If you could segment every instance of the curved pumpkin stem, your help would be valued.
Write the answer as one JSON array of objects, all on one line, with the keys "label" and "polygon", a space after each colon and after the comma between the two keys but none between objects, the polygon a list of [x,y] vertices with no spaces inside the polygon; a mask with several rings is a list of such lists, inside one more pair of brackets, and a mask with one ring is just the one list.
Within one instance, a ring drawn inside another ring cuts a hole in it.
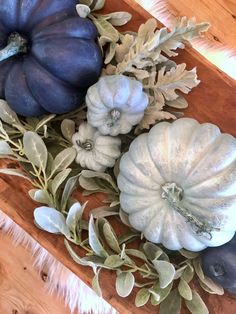
[{"label": "curved pumpkin stem", "polygon": [[13,33],[9,36],[8,43],[8,44],[4,49],[0,50],[0,61],[2,61],[7,59],[11,57],[20,53],[26,53],[28,49],[28,41],[18,33]]},{"label": "curved pumpkin stem", "polygon": [[182,202],[184,192],[182,188],[181,188],[175,183],[167,183],[162,186],[163,193],[162,194],[162,198],[167,200],[171,207],[175,210],[186,219],[186,221],[190,223],[194,226],[196,227],[196,233],[200,235],[205,235],[203,234],[209,235],[210,239],[212,239],[212,231],[220,231],[220,228],[217,228],[208,223],[203,221],[194,215],[187,209],[184,207]]}]

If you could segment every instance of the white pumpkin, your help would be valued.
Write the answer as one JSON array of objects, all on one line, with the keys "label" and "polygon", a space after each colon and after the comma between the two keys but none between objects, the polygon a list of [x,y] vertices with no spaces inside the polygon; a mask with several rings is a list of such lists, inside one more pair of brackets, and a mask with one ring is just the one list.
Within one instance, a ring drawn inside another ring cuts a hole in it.
[{"label": "white pumpkin", "polygon": [[138,124],[143,118],[145,109],[148,105],[148,96],[144,93],[142,84],[134,79],[121,75],[114,75],[110,76],[103,76],[96,84],[89,88],[86,98],[86,103],[88,108],[87,117],[88,123],[95,127],[104,135],[109,135],[116,136],[119,134],[126,134],[130,132],[133,126]]},{"label": "white pumpkin", "polygon": [[84,168],[90,169],[91,170],[103,172],[108,167],[112,167],[115,165],[116,159],[120,157],[121,151],[120,152],[121,140],[118,138],[100,135],[102,134],[87,123],[82,123],[79,128],[78,132],[74,134],[72,138],[72,142],[77,152],[76,163],[80,164]]},{"label": "white pumpkin", "polygon": [[118,177],[118,186],[121,191],[120,200],[122,209],[129,214],[130,224],[136,229],[142,232],[147,239],[155,243],[160,243],[170,250],[177,250],[183,248],[193,251],[199,251],[209,246],[218,246],[227,242],[234,236],[236,229],[236,140],[232,135],[222,134],[217,126],[208,123],[200,124],[195,120],[183,117],[172,124],[166,122],[160,123],[153,127],[150,132],[139,136],[133,141],[128,152],[121,158],[120,173]]}]

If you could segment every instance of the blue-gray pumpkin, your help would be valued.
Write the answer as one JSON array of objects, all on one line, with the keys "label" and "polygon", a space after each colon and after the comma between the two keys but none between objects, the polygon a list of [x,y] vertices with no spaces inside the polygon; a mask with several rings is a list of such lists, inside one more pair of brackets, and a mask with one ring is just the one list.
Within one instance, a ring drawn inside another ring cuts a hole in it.
[{"label": "blue-gray pumpkin", "polygon": [[17,113],[24,116],[39,116],[48,112],[60,114],[76,109],[84,100],[87,88],[95,83],[99,78],[102,66],[102,58],[101,51],[96,42],[97,34],[96,28],[90,20],[79,17],[76,11],[77,0],[0,0],[0,97],[6,100],[12,109]]}]

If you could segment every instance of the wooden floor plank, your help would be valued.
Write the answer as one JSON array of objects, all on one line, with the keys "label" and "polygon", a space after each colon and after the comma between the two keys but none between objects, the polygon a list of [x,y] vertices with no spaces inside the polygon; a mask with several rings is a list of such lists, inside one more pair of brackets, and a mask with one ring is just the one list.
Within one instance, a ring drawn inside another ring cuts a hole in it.
[{"label": "wooden floor plank", "polygon": [[30,251],[21,246],[13,246],[11,237],[0,231],[0,278],[1,276],[0,285],[0,314],[67,314],[71,313],[65,306],[62,299],[61,301],[57,296],[48,294],[45,288],[45,283],[36,269],[32,267],[33,261]]}]

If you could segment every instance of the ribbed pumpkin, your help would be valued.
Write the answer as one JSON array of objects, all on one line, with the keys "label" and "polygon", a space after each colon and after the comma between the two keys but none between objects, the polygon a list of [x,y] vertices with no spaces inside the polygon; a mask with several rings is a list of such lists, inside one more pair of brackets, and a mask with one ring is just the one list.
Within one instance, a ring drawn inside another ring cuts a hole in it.
[{"label": "ribbed pumpkin", "polygon": [[0,97],[5,99],[14,111],[23,116],[38,116],[47,112],[60,114],[73,110],[83,102],[87,88],[96,82],[100,74],[102,63],[101,51],[95,41],[97,36],[97,30],[90,20],[79,17],[76,11],[77,0],[0,0],[0,7],[0,60]]},{"label": "ribbed pumpkin", "polygon": [[142,84],[138,81],[132,78],[127,77],[123,75],[102,76],[96,84],[90,87],[86,96],[86,103],[88,108],[87,117],[89,124],[97,128],[101,134],[106,135],[116,136],[120,134],[126,134],[130,132],[133,126],[139,123],[144,116],[144,112],[148,104],[148,96],[143,90]]},{"label": "ribbed pumpkin", "polygon": [[183,248],[193,251],[198,251],[210,246],[219,246],[229,241],[234,235],[236,228],[236,140],[233,136],[221,133],[218,127],[210,123],[200,124],[195,120],[184,118],[178,120],[172,124],[166,122],[160,123],[153,127],[149,133],[138,136],[132,143],[129,150],[121,159],[120,172],[118,179],[118,184],[121,191],[120,200],[123,210],[129,214],[129,221],[132,226],[143,233],[148,240],[157,243],[161,243],[170,250],[177,250]]}]

